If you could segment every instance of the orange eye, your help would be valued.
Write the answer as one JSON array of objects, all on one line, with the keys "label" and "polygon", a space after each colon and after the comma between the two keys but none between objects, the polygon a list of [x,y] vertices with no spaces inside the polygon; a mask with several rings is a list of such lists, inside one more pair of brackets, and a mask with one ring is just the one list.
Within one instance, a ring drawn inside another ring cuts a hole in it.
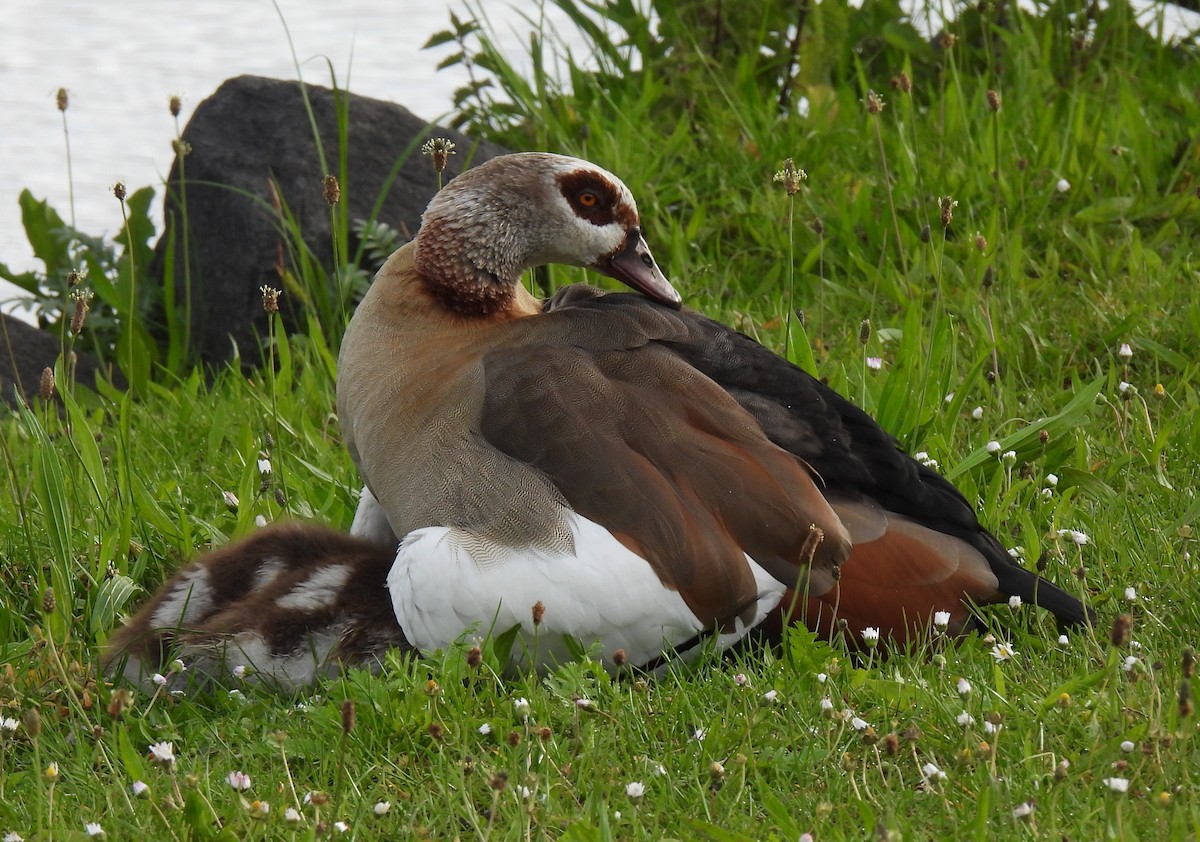
[{"label": "orange eye", "polygon": [[589,208],[594,207],[598,204],[598,198],[595,193],[588,191],[584,191],[577,195],[577,200],[581,206]]}]

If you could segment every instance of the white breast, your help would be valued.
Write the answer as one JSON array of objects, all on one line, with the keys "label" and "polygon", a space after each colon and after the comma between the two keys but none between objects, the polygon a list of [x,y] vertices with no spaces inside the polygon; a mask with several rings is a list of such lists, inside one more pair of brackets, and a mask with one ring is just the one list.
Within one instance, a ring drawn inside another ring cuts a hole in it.
[{"label": "white breast", "polygon": [[[614,654],[623,649],[629,665],[646,665],[678,646],[693,640],[705,627],[677,592],[664,587],[648,562],[625,547],[601,526],[572,512],[566,513],[577,551],[572,554],[488,545],[461,528],[431,527],[412,531],[402,542],[387,581],[395,613],[407,639],[422,653],[446,649],[466,634],[469,643],[520,627],[509,661],[509,670],[534,668],[542,671],[571,659],[565,636],[580,642],[610,669],[615,669]],[[747,557],[758,584],[758,604],[753,622],[716,637],[718,649],[734,643],[781,601],[785,587]],[[533,606],[540,602],[545,610],[539,625],[533,623]]]}]

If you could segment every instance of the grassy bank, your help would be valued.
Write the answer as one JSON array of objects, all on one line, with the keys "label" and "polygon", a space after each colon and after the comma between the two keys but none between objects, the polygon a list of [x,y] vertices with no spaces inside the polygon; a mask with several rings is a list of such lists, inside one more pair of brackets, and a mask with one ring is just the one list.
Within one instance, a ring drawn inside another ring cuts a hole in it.
[{"label": "grassy bank", "polygon": [[[285,516],[348,525],[358,484],[334,417],[334,357],[343,324],[314,322],[307,335],[288,335],[278,321],[262,374],[133,371],[138,397],[73,388],[60,368],[61,414],[44,401],[2,421],[5,495],[0,495],[0,834],[77,839],[97,822],[109,838],[312,838],[344,821],[347,838],[788,839],[1193,838],[1200,833],[1199,762],[1187,656],[1200,628],[1194,533],[1200,468],[1197,380],[1200,77],[1194,48],[1165,47],[1133,25],[1129,8],[1057,4],[1039,16],[992,4],[966,10],[931,44],[885,3],[858,12],[828,0],[804,12],[774,6],[712,18],[705,3],[659,1],[655,25],[624,2],[610,4],[610,29],[593,31],[595,72],[551,57],[553,44],[536,37],[533,77],[517,75],[482,30],[461,23],[445,35],[492,85],[464,91],[458,106],[468,128],[512,146],[581,154],[622,176],[637,196],[648,240],[688,304],[755,336],[859,401],[910,449],[940,463],[1006,543],[1098,610],[1098,627],[1066,636],[1028,605],[991,611],[992,633],[951,645],[934,637],[909,652],[876,651],[862,661],[798,632],[778,651],[714,658],[656,681],[611,680],[592,662],[571,664],[545,679],[503,679],[457,652],[321,685],[309,696],[282,699],[247,688],[213,694],[123,693],[96,675],[97,650],[121,616],[183,560]],[[142,335],[130,272],[114,258],[98,306],[116,365]],[[530,280],[540,292],[585,276],[558,266]],[[789,157],[808,174],[793,194],[773,180]],[[154,762],[149,745],[171,742],[174,762]],[[250,788],[234,790],[227,775],[246,772]]]}]

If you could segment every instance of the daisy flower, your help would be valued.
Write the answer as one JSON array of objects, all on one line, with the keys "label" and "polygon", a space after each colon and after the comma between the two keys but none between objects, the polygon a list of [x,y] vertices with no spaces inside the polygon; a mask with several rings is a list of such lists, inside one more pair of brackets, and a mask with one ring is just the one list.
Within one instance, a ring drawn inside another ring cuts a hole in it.
[{"label": "daisy flower", "polygon": [[250,789],[252,784],[250,776],[242,771],[238,770],[229,772],[225,778],[230,787],[236,791],[245,791]]}]

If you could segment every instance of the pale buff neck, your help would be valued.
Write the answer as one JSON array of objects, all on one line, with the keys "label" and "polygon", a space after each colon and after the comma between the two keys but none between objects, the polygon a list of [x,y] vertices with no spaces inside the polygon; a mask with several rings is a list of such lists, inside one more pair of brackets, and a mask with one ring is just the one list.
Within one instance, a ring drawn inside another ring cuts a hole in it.
[{"label": "pale buff neck", "polygon": [[[443,330],[451,327],[444,321],[448,316],[452,322],[477,322],[483,316],[495,321],[541,314],[542,303],[527,292],[519,281],[498,286],[492,282],[473,283],[466,265],[432,261],[430,251],[422,251],[419,238],[398,249],[380,269],[367,295],[359,306],[356,320],[384,321],[398,328],[402,322],[405,329],[424,329]],[[471,301],[481,305],[472,310]]]}]

